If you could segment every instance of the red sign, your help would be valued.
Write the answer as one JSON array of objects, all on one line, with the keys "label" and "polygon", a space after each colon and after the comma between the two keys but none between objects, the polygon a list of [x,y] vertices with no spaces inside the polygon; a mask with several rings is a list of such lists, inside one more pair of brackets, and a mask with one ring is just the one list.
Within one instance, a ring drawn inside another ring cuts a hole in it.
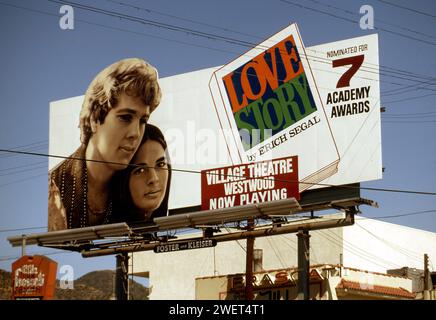
[{"label": "red sign", "polygon": [[54,261],[46,257],[37,255],[33,256],[23,256],[12,264],[12,284],[13,298],[14,300],[23,299],[40,299],[45,300],[50,299],[53,297],[55,289],[57,268],[57,262]]},{"label": "red sign", "polygon": [[230,207],[284,199],[293,197],[300,200],[298,177],[298,156],[282,158],[259,162],[248,163],[240,165],[204,170],[202,172],[201,179],[202,201],[202,210],[207,210],[220,209]]}]

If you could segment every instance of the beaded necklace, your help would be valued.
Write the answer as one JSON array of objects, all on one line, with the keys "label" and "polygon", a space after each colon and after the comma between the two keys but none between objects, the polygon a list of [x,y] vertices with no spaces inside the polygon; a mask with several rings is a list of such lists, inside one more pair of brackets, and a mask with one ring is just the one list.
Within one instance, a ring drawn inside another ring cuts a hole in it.
[{"label": "beaded necklace", "polygon": [[[83,200],[83,211],[79,215],[80,228],[89,226],[88,201],[88,177],[87,171],[86,164],[83,160],[82,165],[83,188],[83,192],[82,196]],[[69,229],[73,228],[73,214],[75,205],[76,191],[77,180],[76,176],[73,171],[73,177],[71,198],[70,207],[68,226]],[[112,201],[110,200],[107,208],[106,213],[104,220],[101,224],[105,224],[109,223],[110,218],[112,214]],[[62,170],[62,176],[61,197],[63,198],[65,187],[65,167]]]}]

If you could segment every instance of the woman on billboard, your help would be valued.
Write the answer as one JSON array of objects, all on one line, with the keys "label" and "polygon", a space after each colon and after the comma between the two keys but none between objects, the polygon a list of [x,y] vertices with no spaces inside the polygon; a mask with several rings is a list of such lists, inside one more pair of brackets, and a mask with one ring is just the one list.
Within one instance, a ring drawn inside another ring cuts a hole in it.
[{"label": "woman on billboard", "polygon": [[124,170],[117,174],[117,181],[119,178],[119,199],[112,222],[148,222],[157,217],[166,216],[168,211],[168,202],[171,177],[171,167],[167,150],[167,144],[161,130],[155,126],[148,124],[145,130],[140,145],[129,166]]},{"label": "woman on billboard", "polygon": [[143,59],[131,58],[119,61],[109,66],[100,72],[91,83],[86,92],[80,115],[81,145],[71,156],[59,164],[49,172],[49,199],[48,203],[49,211],[48,227],[49,231],[78,228],[103,224],[110,221],[113,210],[113,178],[115,173],[126,168],[130,162],[138,148],[151,112],[159,105],[161,97],[161,91],[158,81],[157,70]]}]

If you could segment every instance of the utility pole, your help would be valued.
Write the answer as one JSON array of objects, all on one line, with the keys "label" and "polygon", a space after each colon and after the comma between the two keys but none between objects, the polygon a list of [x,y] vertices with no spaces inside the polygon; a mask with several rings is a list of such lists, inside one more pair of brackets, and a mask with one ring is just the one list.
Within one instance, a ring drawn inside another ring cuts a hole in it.
[{"label": "utility pole", "polygon": [[[253,261],[254,243],[255,239],[253,236],[249,236],[246,241],[247,245],[246,246],[246,275],[245,294],[246,300],[250,300],[249,301],[254,299],[253,286]],[[250,220],[247,220],[247,230],[249,231],[253,230],[253,227],[254,223],[252,219],[248,219]]]},{"label": "utility pole", "polygon": [[24,234],[22,237],[22,250],[21,255],[22,257],[26,255],[26,238]]},{"label": "utility pole", "polygon": [[116,265],[115,294],[117,300],[128,300],[128,262],[129,256],[128,258],[128,253],[121,253],[116,255]]},{"label": "utility pole", "polygon": [[430,300],[430,281],[429,263],[429,259],[428,254],[424,254],[424,300]]},{"label": "utility pole", "polygon": [[309,260],[310,252],[309,240],[310,236],[308,230],[299,230],[297,234],[298,240],[298,289],[297,300],[309,300],[310,296],[309,278],[310,270],[310,258]]}]

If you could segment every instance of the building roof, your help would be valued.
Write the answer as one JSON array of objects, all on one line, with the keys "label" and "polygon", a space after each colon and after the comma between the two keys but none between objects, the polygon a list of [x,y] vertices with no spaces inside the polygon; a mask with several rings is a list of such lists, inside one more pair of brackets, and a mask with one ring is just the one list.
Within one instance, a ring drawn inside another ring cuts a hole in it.
[{"label": "building roof", "polygon": [[356,282],[346,280],[342,279],[336,289],[346,289],[354,291],[358,291],[368,293],[380,294],[385,295],[404,298],[413,299],[416,297],[416,294],[409,291],[403,288],[390,287],[377,285],[372,285]]}]

